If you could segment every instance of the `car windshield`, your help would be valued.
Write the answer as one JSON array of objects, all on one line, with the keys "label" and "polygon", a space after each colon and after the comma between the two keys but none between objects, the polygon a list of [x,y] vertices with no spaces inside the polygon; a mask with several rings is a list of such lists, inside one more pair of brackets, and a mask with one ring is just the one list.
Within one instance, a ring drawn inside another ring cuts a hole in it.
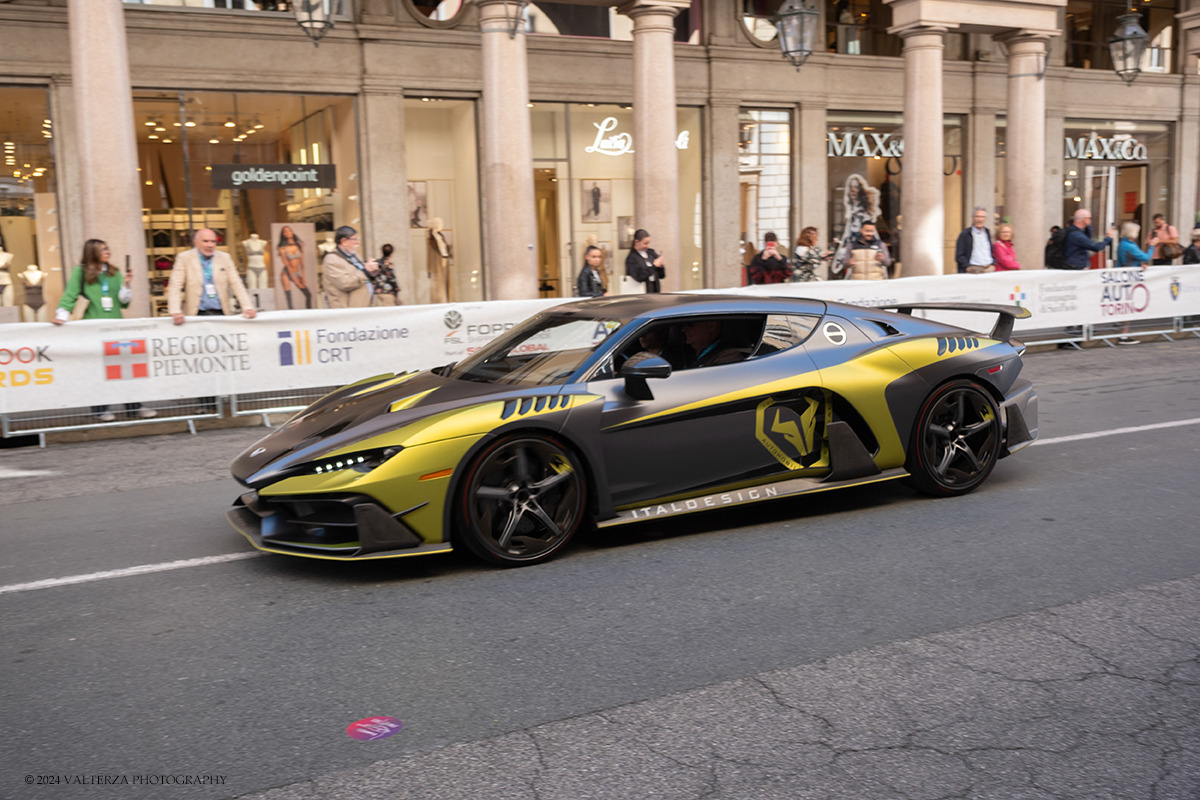
[{"label": "car windshield", "polygon": [[488,383],[535,386],[565,383],[592,353],[628,321],[617,319],[587,319],[549,315],[539,315],[508,332],[466,359],[453,369],[451,378]]}]

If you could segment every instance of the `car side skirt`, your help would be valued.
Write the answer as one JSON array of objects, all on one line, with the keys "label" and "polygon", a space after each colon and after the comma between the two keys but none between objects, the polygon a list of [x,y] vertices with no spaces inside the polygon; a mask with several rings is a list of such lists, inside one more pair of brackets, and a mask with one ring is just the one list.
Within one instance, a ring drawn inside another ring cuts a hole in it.
[{"label": "car side skirt", "polygon": [[908,472],[902,468],[895,468],[869,476],[830,482],[823,478],[796,478],[744,488],[716,492],[683,500],[667,501],[626,509],[618,512],[617,516],[597,523],[598,529],[648,520],[678,516],[712,509],[733,507],[752,503],[898,479],[908,476]]}]

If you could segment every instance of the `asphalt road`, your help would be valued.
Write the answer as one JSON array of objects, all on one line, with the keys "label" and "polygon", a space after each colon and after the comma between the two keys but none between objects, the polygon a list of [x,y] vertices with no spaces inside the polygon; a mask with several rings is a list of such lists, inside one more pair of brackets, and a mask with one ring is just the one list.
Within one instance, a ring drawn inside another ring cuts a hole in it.
[{"label": "asphalt road", "polygon": [[[268,556],[22,591],[3,589],[28,582],[247,551],[222,514],[237,492],[224,466],[257,432],[242,430],[71,445],[0,454],[0,660],[0,797],[237,797],[280,786],[275,797],[367,797],[377,761],[409,765],[445,752],[496,771],[489,796],[536,796],[515,764],[559,764],[560,788],[537,796],[584,797],[571,781],[623,738],[596,734],[585,722],[616,711],[668,720],[714,694],[751,741],[779,734],[760,714],[763,690],[786,697],[791,681],[809,685],[817,671],[876,665],[829,694],[824,714],[883,714],[858,707],[864,695],[884,695],[913,676],[893,658],[912,642],[1004,640],[1007,623],[1070,606],[1103,618],[1148,593],[1171,599],[1153,615],[1164,620],[1197,597],[1190,581],[1200,573],[1196,478],[1200,424],[1115,431],[1200,418],[1200,339],[1029,355],[1025,365],[1039,392],[1043,443],[1002,462],[982,491],[954,500],[930,500],[894,483],[626,528],[602,541],[581,542],[556,561],[534,568],[498,571],[456,554],[352,566]],[[220,775],[221,786],[37,785],[37,776]],[[808,765],[775,780],[787,796],[833,797],[853,779]],[[968,796],[917,764],[907,782],[884,781],[881,797]],[[403,732],[376,743],[350,739],[345,726],[371,714],[401,718]],[[1143,797],[1069,779],[1057,793],[997,794],[1004,797]],[[1185,651],[1170,669],[1200,653],[1200,627],[1193,612],[1168,634]],[[677,797],[749,797],[755,794],[679,778]],[[552,726],[561,758],[511,737]],[[452,786],[472,771],[430,768],[450,797],[486,796]],[[1158,782],[1159,798],[1194,797],[1200,783]],[[1149,730],[1169,716],[1160,701],[1137,719]],[[1114,643],[1110,663],[1146,647],[1132,638]],[[1070,661],[1072,655],[1036,650],[1028,658]],[[1194,702],[1200,670],[1193,670],[1183,701]],[[633,770],[661,776],[664,768],[634,760]],[[1140,772],[1117,770],[1113,780],[1143,781]],[[324,784],[307,782],[340,771],[351,777]],[[634,788],[594,796],[651,796]],[[948,691],[934,676],[922,691]]]}]

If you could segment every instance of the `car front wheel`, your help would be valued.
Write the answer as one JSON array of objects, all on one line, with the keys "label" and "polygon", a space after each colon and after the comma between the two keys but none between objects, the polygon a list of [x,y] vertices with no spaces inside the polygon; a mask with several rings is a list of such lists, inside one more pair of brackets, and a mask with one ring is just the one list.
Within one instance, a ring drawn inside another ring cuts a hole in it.
[{"label": "car front wheel", "polygon": [[456,538],[484,560],[507,566],[528,565],[548,560],[566,546],[581,525],[586,501],[586,483],[582,468],[573,454],[554,440],[538,435],[513,435],[493,442],[477,455],[464,477],[459,491],[460,529]]},{"label": "car front wheel", "polygon": [[925,493],[942,497],[966,494],[984,482],[994,467],[998,458],[1001,439],[1001,426],[998,408],[989,393],[975,382],[968,380],[957,380],[939,387],[925,400],[915,425],[909,451],[907,467],[916,486]]}]

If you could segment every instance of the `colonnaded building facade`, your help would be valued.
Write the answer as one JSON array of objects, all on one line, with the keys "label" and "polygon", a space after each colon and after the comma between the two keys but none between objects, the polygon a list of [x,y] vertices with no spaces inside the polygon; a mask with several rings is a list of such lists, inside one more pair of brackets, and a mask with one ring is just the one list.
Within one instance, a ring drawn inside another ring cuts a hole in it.
[{"label": "colonnaded building facade", "polygon": [[135,312],[163,313],[165,281],[192,228],[212,227],[254,287],[274,286],[278,269],[298,257],[313,266],[337,225],[358,227],[368,256],[391,244],[403,303],[570,296],[587,245],[600,246],[619,276],[633,229],[646,228],[667,262],[667,290],[741,284],[742,248],[772,231],[791,244],[806,225],[818,228],[822,245],[871,217],[900,256],[903,276],[954,272],[953,243],[976,205],[1013,224],[1022,266],[1040,269],[1049,228],[1085,206],[1099,221],[1149,220],[1160,212],[1186,233],[1195,221],[1200,160],[1200,0],[1133,0],[1133,10],[1150,39],[1132,84],[1114,73],[1108,43],[1129,0],[809,0],[820,16],[812,54],[798,69],[781,54],[774,22],[779,0],[583,0],[549,3],[496,0],[347,0],[317,48],[296,24],[291,3],[255,0],[0,0],[0,132],[5,160],[0,179],[0,231],[9,281],[2,302],[19,306],[25,267],[39,264],[50,304],[87,238],[103,238],[134,271]]}]

